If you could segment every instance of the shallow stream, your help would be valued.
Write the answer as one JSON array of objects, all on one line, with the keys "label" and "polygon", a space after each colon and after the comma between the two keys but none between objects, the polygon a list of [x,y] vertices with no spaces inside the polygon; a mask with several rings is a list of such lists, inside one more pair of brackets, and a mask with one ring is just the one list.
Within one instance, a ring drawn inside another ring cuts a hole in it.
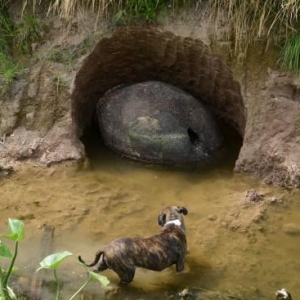
[{"label": "shallow stream", "polygon": [[[6,231],[8,217],[24,219],[26,234],[26,239],[21,244],[18,258],[16,264],[24,286],[29,286],[28,279],[39,265],[41,258],[41,251],[48,254],[63,250],[71,251],[74,255],[63,263],[58,273],[64,282],[63,290],[66,297],[85,281],[85,271],[77,262],[77,255],[81,254],[86,261],[91,262],[98,248],[116,238],[127,236],[149,236],[159,231],[157,216],[161,208],[168,205],[185,205],[190,213],[185,218],[189,253],[186,260],[186,271],[178,275],[172,267],[160,273],[139,269],[130,287],[122,289],[114,299],[151,299],[156,296],[179,291],[185,288],[217,290],[236,292],[245,291],[255,299],[275,299],[274,292],[283,287],[291,291],[294,299],[300,299],[300,287],[298,283],[300,264],[299,256],[300,242],[300,192],[285,190],[268,186],[255,179],[232,173],[234,162],[230,158],[226,163],[207,170],[201,170],[197,167],[185,169],[160,167],[133,162],[103,150],[100,154],[101,159],[93,160],[87,167],[62,166],[45,168],[34,166],[23,168],[20,172],[0,181],[1,204],[0,219],[0,232]],[[39,245],[44,229],[44,224],[54,225],[55,231],[52,249],[44,249]],[[261,201],[247,201],[246,191],[252,189],[265,194]],[[98,284],[92,284],[85,290],[90,294],[103,294],[103,290]],[[52,273],[48,272],[46,277],[49,293],[44,299],[55,299],[51,287]],[[115,287],[119,279],[110,269],[102,273],[107,276]]]}]

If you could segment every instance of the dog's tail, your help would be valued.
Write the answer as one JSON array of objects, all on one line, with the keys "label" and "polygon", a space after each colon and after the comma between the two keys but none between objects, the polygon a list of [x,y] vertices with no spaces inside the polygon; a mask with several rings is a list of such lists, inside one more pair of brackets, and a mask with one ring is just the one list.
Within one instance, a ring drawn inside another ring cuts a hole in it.
[{"label": "dog's tail", "polygon": [[90,264],[88,264],[82,259],[80,255],[78,256],[78,260],[82,263],[88,267],[92,267],[96,265],[99,261],[101,256],[103,253],[103,252],[104,251],[100,250],[96,253],[94,261]]}]

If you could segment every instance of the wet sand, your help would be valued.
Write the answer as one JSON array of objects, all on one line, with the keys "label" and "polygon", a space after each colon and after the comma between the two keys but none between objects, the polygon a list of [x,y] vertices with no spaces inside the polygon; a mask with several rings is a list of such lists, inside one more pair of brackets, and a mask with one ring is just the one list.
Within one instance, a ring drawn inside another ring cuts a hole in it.
[{"label": "wet sand", "polygon": [[[22,276],[27,276],[38,266],[41,237],[45,223],[55,226],[55,236],[53,249],[48,252],[67,250],[75,254],[67,260],[60,272],[65,282],[64,288],[68,290],[78,286],[85,279],[85,271],[77,263],[77,255],[81,254],[88,262],[92,260],[96,249],[116,238],[127,236],[149,236],[159,231],[157,216],[161,208],[167,205],[185,205],[190,212],[185,218],[189,252],[186,262],[186,271],[182,274],[176,274],[173,267],[160,273],[139,269],[130,288],[124,294],[136,289],[142,298],[148,299],[157,290],[164,292],[186,288],[196,288],[233,291],[246,290],[263,299],[273,299],[276,290],[284,287],[291,291],[294,299],[300,298],[298,279],[300,263],[298,256],[300,245],[300,192],[284,190],[268,186],[255,179],[235,174],[231,171],[233,166],[232,162],[204,171],[196,168],[181,170],[142,164],[130,161],[105,152],[101,154],[101,160],[95,160],[86,168],[65,165],[47,168],[28,166],[8,178],[0,180],[1,205],[0,226],[1,232],[6,231],[7,217],[24,219],[27,238],[21,244],[17,265]],[[246,190],[254,189],[265,194],[261,201],[253,202],[246,201]],[[118,278],[111,270],[103,272],[114,284],[118,284]],[[86,291],[100,293],[102,288],[93,284]]]}]

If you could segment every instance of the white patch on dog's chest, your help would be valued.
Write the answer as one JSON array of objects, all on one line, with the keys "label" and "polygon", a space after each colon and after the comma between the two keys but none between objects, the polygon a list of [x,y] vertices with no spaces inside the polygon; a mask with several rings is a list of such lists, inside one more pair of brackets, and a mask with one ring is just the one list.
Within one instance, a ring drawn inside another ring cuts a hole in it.
[{"label": "white patch on dog's chest", "polygon": [[181,225],[181,221],[177,219],[175,220],[173,220],[166,222],[164,226],[166,226],[172,224],[173,224],[180,227]]}]

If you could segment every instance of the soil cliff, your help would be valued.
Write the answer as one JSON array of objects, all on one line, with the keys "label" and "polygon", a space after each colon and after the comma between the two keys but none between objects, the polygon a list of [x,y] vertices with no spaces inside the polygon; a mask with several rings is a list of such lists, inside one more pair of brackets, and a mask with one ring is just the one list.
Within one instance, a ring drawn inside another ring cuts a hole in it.
[{"label": "soil cliff", "polygon": [[145,28],[133,27],[112,28],[103,23],[96,25],[96,16],[90,15],[73,20],[67,30],[58,18],[46,19],[48,31],[43,40],[37,45],[24,74],[16,78],[6,95],[0,99],[0,171],[15,168],[25,161],[46,165],[67,161],[81,161],[86,158],[85,150],[81,138],[89,131],[95,130],[93,126],[93,118],[97,101],[108,89],[119,84],[137,82],[145,80],[160,80],[179,87],[196,97],[200,97],[206,101],[214,113],[229,131],[241,137],[243,142],[235,167],[235,171],[257,176],[272,184],[288,187],[300,187],[300,79],[295,75],[279,72],[276,67],[272,48],[263,52],[259,46],[242,59],[232,57],[228,47],[223,46],[229,42],[221,37],[212,40],[210,33],[210,24],[203,19],[197,22],[192,18],[166,20],[163,25]]}]

